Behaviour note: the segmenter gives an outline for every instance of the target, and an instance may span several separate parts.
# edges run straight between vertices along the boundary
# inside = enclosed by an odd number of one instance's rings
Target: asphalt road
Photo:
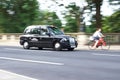
[[[25,76],[26,76],[40,80],[120,80],[120,51],[118,50],[111,50],[107,51],[101,50],[83,50],[65,51],[67,50],[61,51],[54,51],[50,49],[38,50],[36,49],[26,50],[21,47],[4,46],[0,46],[0,69],[3,70],[9,71],[11,72]]]

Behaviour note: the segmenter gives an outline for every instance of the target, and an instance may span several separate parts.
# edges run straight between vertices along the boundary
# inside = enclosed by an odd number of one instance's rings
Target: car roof
[[[50,25],[32,25],[25,28],[27,29],[31,29],[35,28],[46,27]]]

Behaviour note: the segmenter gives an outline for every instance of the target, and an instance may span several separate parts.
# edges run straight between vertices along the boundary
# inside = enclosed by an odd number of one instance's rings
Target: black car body
[[[72,36],[64,35],[64,33],[62,31],[55,27],[47,25],[31,25],[33,26],[28,26],[24,31],[23,35],[20,36],[20,44],[23,45],[24,50],[25,49],[29,49],[31,47],[38,47],[39,49],[46,48],[53,48],[54,50],[58,50],[67,49],[72,51],[73,50],[77,47],[77,40],[76,42],[75,38],[71,37]]]

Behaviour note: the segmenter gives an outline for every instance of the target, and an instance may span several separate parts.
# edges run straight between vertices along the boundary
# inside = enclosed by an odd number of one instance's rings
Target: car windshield
[[[62,31],[55,27],[49,27],[50,32],[54,35],[64,35],[64,33]]]

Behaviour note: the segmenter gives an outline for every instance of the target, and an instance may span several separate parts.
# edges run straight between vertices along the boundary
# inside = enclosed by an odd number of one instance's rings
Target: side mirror
[[[46,35],[48,35],[50,38],[51,34],[47,32]]]

